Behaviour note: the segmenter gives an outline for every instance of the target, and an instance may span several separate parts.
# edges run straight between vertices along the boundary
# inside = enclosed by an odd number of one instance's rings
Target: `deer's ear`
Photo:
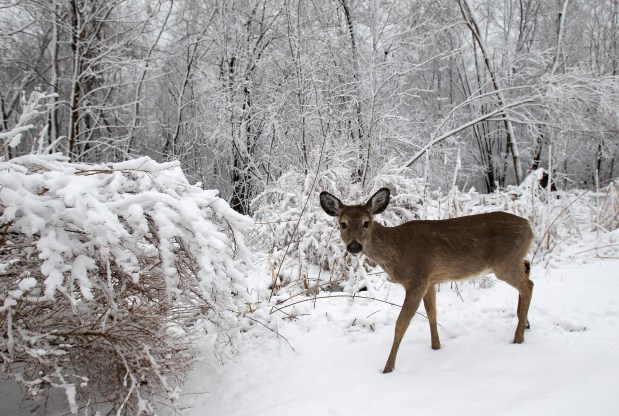
[[[367,207],[373,215],[378,214],[384,211],[387,207],[389,203],[390,199],[390,190],[387,188],[382,188],[374,194],[366,204]]]
[[[320,193],[320,202],[321,206],[326,213],[331,216],[338,216],[340,211],[340,207],[342,204],[340,200],[331,194],[325,191]]]

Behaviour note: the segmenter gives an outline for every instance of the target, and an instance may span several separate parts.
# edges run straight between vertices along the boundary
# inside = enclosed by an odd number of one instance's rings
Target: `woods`
[[[316,170],[323,155],[322,169],[350,168],[352,180],[366,190],[372,178],[388,169],[408,166],[435,185],[446,187],[459,149],[463,158],[459,186],[489,192],[509,184],[518,184],[526,174],[540,167],[551,168],[561,189],[604,183],[616,175],[619,98],[617,75],[619,48],[619,1],[546,1],[534,0],[349,1],[315,2],[279,0],[158,2],[81,0],[43,2],[31,0],[4,3],[0,13],[3,54],[0,82],[1,126],[6,131],[17,124],[25,96],[35,90],[56,94],[48,119],[46,141],[75,161],[92,162],[122,161],[144,154],[160,161],[179,160],[190,180],[218,190],[240,213],[252,213],[251,201],[286,172]],[[31,135],[3,152],[9,158],[28,153],[37,137]]]

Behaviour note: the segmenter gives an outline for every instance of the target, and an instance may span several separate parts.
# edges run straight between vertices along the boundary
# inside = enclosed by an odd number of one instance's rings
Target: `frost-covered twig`
[[[56,94],[46,93],[34,90],[26,101],[25,96],[25,92],[22,97],[22,112],[18,120],[15,125],[11,127],[8,131],[0,132],[0,145],[2,148],[2,153],[0,156],[0,161],[7,159],[10,155],[10,151],[19,145],[25,132],[32,131],[35,127],[34,122],[36,118],[47,112],[50,100],[56,96]],[[44,136],[46,135],[47,129],[42,129],[38,142],[42,144]]]

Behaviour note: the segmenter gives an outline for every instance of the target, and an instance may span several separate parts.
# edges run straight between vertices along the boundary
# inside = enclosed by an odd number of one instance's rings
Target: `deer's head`
[[[373,220],[373,215],[383,212],[388,207],[390,196],[390,192],[388,188],[383,188],[378,191],[363,205],[345,205],[337,198],[331,194],[325,191],[321,192],[320,197],[320,205],[327,214],[338,218],[341,237],[347,249],[350,253],[356,254],[362,251],[365,245],[370,242],[374,223]]]

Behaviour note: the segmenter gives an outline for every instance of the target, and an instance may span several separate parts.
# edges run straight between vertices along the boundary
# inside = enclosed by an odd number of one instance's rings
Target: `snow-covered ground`
[[[220,415],[236,416],[371,415],[619,415],[619,259],[592,259],[584,264],[568,264],[546,270],[540,266],[533,267],[534,295],[529,315],[531,326],[522,345],[511,344],[516,322],[517,292],[502,282],[483,288],[472,282],[460,284],[457,289],[444,284],[438,293],[437,304],[442,350],[431,350],[428,323],[422,316],[415,316],[400,348],[395,372],[385,375],[381,371],[388,354],[398,308],[374,300],[337,298],[302,303],[285,311],[299,315],[295,321],[280,321],[279,332],[291,345],[272,334],[246,341],[237,355],[222,365],[210,357],[209,348],[205,345],[205,362],[190,373],[180,405],[182,416]],[[404,298],[402,288],[387,283],[387,301],[398,303]],[[176,414],[164,409],[163,414]]]
[[[619,259],[592,259],[580,264],[568,263],[546,270],[540,265],[533,268],[534,296],[529,315],[531,326],[522,345],[511,344],[516,322],[517,295],[514,289],[493,279],[494,285],[466,282],[457,286],[442,284],[437,300],[442,350],[431,351],[428,323],[424,317],[417,315],[411,324],[399,352],[395,372],[385,375],[381,372],[389,350],[398,308],[375,300],[339,298],[303,302],[285,311],[298,317],[294,321],[278,319],[278,331],[290,344],[268,331],[250,330],[238,353],[221,364],[212,354],[210,339],[204,339],[203,360],[189,375],[177,409],[160,408],[162,415],[204,416],[209,415],[225,416],[408,415],[615,415],[619,414]],[[24,400],[15,384],[0,383],[0,415],[67,414],[66,397],[62,394],[38,401]],[[399,286],[384,282],[380,292],[388,302],[401,303],[404,293]]]

